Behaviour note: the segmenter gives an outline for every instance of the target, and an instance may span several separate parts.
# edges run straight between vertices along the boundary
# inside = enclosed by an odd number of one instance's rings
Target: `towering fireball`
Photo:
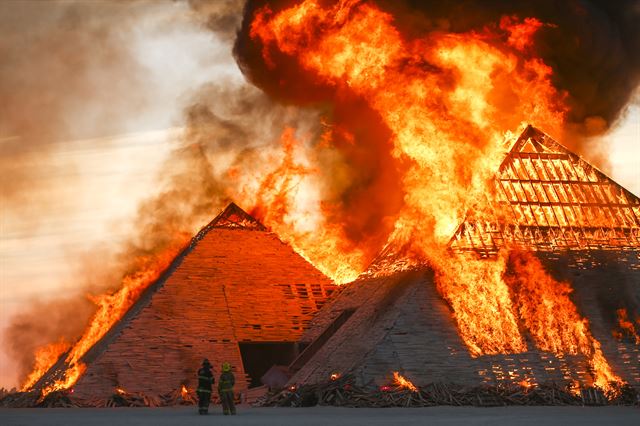
[[[584,321],[566,296],[561,297],[557,308],[564,313],[567,322],[548,323],[544,320],[549,313],[526,309],[529,305],[557,299],[564,286],[553,281],[531,257],[521,258],[518,267],[523,274],[536,270],[549,284],[532,293],[505,280],[507,253],[502,251],[494,260],[454,259],[446,247],[449,239],[470,208],[479,217],[492,206],[498,206],[490,183],[513,140],[512,134],[523,128],[523,120],[540,124],[551,134],[561,134],[568,109],[564,104],[565,94],[555,89],[551,81],[552,69],[534,54],[533,37],[544,23],[534,17],[505,16],[495,25],[463,33],[430,32],[416,38],[406,38],[394,24],[394,17],[369,2],[343,0],[334,3],[307,0],[276,12],[266,6],[254,11],[249,28],[250,38],[257,44],[267,69],[283,78],[291,76],[293,65],[311,93],[320,88],[329,91],[335,102],[354,96],[364,101],[365,107],[373,110],[390,133],[390,151],[400,168],[403,205],[394,218],[395,225],[387,240],[387,249],[429,264],[436,270],[438,289],[451,306],[462,337],[473,355],[527,351],[527,345],[519,323],[519,317],[539,348],[558,354],[583,352],[591,361],[598,385],[604,387],[616,379]]]

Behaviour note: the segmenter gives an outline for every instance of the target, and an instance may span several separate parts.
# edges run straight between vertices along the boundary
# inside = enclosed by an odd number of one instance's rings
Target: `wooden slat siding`
[[[285,341],[294,342],[299,340],[325,294],[333,289],[331,281],[279,240],[274,234],[266,232],[214,228],[200,241],[140,312],[88,367],[87,371],[75,386],[76,395],[90,397],[110,395],[116,385],[130,391],[155,395],[179,388],[183,383],[193,389],[197,385],[195,374],[203,357],[208,357],[218,374],[221,363],[226,361],[234,365],[238,379],[237,390],[242,391],[248,386],[237,341],[271,342]],[[292,288],[307,288],[307,294],[304,298]]]
[[[337,317],[316,339],[309,344],[289,366],[289,370],[292,372],[296,372],[314,356],[317,352],[346,322],[353,314],[355,310],[350,309],[348,310],[343,310]]]
[[[385,328],[390,327],[398,313],[393,308],[394,301],[401,297],[410,282],[417,279],[415,274],[411,272],[378,279],[369,279],[358,281],[356,286],[345,289],[332,304],[332,308],[339,311],[357,306],[358,308],[342,327],[327,342],[306,365],[292,377],[291,383],[319,382],[326,381],[331,374],[335,372],[344,373],[354,371],[358,366],[365,365],[364,360],[367,353],[374,349],[377,344],[384,336],[386,332]]]
[[[328,298],[319,311],[314,317],[301,337],[301,342],[309,344],[315,340],[341,315],[344,310],[354,309],[362,303],[349,297],[355,292],[360,292],[357,288],[361,283],[361,281],[354,282],[337,287],[336,291]]]
[[[292,379],[291,383],[325,382],[332,372],[353,373],[361,383],[389,383],[391,372],[399,371],[418,384],[441,381],[472,385],[505,383],[517,383],[524,379],[531,379],[539,383],[553,381],[560,383],[580,382],[585,385],[593,384],[587,361],[583,355],[558,356],[538,350],[529,338],[529,351],[524,353],[471,357],[459,336],[448,306],[437,292],[431,274],[426,273],[410,281],[407,289],[381,312],[381,301],[407,276],[362,279],[350,284],[321,310],[303,339],[310,340],[320,334],[345,308],[357,308],[356,312]],[[581,315],[588,319],[593,334],[601,344],[603,352],[618,375],[633,386],[640,386],[640,346],[628,341],[618,342],[611,335],[613,324],[605,318],[601,298],[603,289],[611,286],[624,292],[621,300],[628,300],[631,306],[640,307],[640,272],[637,253],[621,253],[614,256],[609,252],[600,256],[594,252],[582,253],[557,253],[553,255],[539,254],[548,269],[554,271],[564,271],[566,275],[555,278],[571,281],[575,292],[571,296]]]
[[[393,309],[398,311],[398,316],[377,349],[369,355],[366,361],[367,368],[360,373],[367,380],[373,380],[379,385],[389,382],[391,373],[397,371],[409,376],[412,381],[423,384],[440,381],[450,381],[453,376],[458,383],[470,383],[477,380],[478,363],[471,358],[458,334],[448,307],[436,291],[431,275],[424,275],[421,280],[415,282],[404,298],[398,300]]]

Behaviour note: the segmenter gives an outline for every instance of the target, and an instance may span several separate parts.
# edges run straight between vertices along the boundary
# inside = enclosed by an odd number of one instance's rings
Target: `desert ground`
[[[223,416],[218,407],[213,407],[208,416],[197,415],[194,407],[153,408],[63,409],[0,409],[0,423],[4,426],[22,425],[35,426],[47,425],[82,426],[89,425],[102,426],[126,425],[141,426],[187,425],[241,425],[280,426],[293,425],[298,426],[383,425],[387,426],[404,425],[516,425],[520,426],[533,425],[573,425],[588,426],[617,425],[640,425],[640,407],[504,407],[486,408],[464,407],[396,408],[377,409],[324,407],[300,408],[257,408],[240,406],[238,416]]]

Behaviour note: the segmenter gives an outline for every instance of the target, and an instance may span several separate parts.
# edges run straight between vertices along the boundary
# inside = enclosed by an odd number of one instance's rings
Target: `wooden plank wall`
[[[365,358],[386,335],[398,313],[394,307],[398,298],[402,298],[408,287],[421,280],[421,274],[405,273],[389,277],[365,279],[354,282],[346,288],[318,314],[317,319],[303,340],[313,339],[344,310],[355,308],[355,312],[324,346],[292,378],[292,382],[302,383],[326,381],[332,373],[343,373],[352,372],[360,367],[369,368]]]

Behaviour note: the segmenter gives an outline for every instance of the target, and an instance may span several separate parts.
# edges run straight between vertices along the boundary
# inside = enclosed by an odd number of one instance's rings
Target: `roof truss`
[[[540,251],[600,249],[598,250],[640,250],[640,199],[574,153],[530,125],[514,145],[502,163],[494,183],[491,214],[469,214],[451,239],[450,246],[454,251],[475,251],[484,256],[495,254],[501,247],[509,247]]]

